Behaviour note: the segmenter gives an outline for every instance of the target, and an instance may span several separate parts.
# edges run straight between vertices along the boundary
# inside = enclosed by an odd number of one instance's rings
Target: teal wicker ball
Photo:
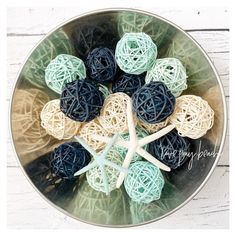
[[[94,189],[101,192],[102,192],[106,193],[101,170],[102,169],[98,166],[95,167],[86,172],[86,177],[89,185]],[[106,164],[104,168],[109,188],[109,192],[110,192],[116,188],[116,183],[120,172],[116,169],[110,166],[106,166]],[[106,159],[118,165],[122,166],[123,162],[124,159],[123,159],[118,151],[114,148],[112,148],[107,155]]]
[[[140,127],[136,126],[136,133],[138,137],[139,138],[141,139],[149,135],[147,132],[147,131]],[[116,147],[116,148],[122,156],[123,157],[125,158],[126,155],[128,150],[126,150],[128,149],[123,147],[117,146]],[[142,160],[142,157],[136,153],[135,153],[132,159],[132,163],[133,162],[137,161]],[[122,140],[129,140],[129,133],[123,133],[119,135]],[[145,148],[143,149],[147,150],[149,146],[148,144],[142,147]]]
[[[130,165],[127,177],[125,179],[124,184],[126,191],[129,196],[133,201],[141,203],[149,203],[155,200],[161,199],[160,198],[161,194],[164,184],[164,179],[161,172],[157,167],[150,163],[146,161],[138,161],[136,162],[135,162]]]
[[[50,62],[45,71],[45,79],[47,86],[53,90],[54,91],[60,94],[65,84],[73,81],[77,79],[85,79],[86,75],[86,69],[84,64],[82,60],[74,56],[66,54],[60,54]]]
[[[120,69],[127,73],[134,74],[138,75],[142,73],[151,69],[154,64],[156,60],[157,54],[157,47],[153,42],[151,38],[151,37],[144,33],[126,33],[119,41],[117,44],[115,52],[115,58]]]
[[[186,70],[184,66],[182,65],[181,61],[175,58],[164,58],[162,59],[157,59],[154,65],[150,71],[148,71],[145,80],[146,83],[149,83],[153,81],[160,81],[164,83],[175,97],[177,97],[181,95],[182,91],[186,89],[187,87],[187,79]]]

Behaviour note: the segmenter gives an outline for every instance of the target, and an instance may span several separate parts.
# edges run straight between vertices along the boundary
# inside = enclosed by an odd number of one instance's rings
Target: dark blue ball
[[[136,90],[142,87],[145,83],[145,77],[146,73],[143,73],[139,75],[130,74],[124,73],[126,74],[123,74],[116,79],[115,80],[112,84],[112,91],[113,93],[117,92],[121,92],[125,93],[131,97]]]
[[[174,130],[160,138],[154,141],[149,144],[149,152],[156,158],[168,166],[172,169],[175,169],[179,167],[184,164],[188,157],[188,153],[190,149],[190,144],[188,139],[183,137],[179,136],[176,130]]]
[[[87,165],[90,161],[91,157],[88,151],[82,147],[79,143],[75,142],[67,142],[54,149],[52,156],[51,167],[53,171],[57,176],[71,179],[77,171],[81,169]]]
[[[132,97],[133,103],[133,107],[134,111],[137,113],[138,118],[147,123],[153,124],[158,123],[163,121],[169,116],[173,113],[175,105],[175,98],[165,84],[161,82],[151,82],[147,84],[146,84],[140,88],[134,93]]]
[[[63,89],[60,99],[60,108],[63,113],[70,118],[76,121],[83,122],[87,122],[92,120],[99,115],[104,101],[104,97],[102,93],[96,84],[91,82],[87,80],[76,80],[66,84]]]
[[[111,82],[114,80],[117,70],[117,65],[114,56],[113,52],[110,49],[106,48],[95,48],[89,53],[85,64],[87,68],[87,73],[88,77],[100,83],[106,83]]]

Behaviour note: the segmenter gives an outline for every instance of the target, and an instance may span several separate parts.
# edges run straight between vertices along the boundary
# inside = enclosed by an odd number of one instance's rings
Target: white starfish
[[[115,146],[116,145],[127,148],[129,150],[128,151],[124,160],[122,167],[127,169],[129,166],[132,160],[133,155],[136,153],[143,157],[145,159],[161,169],[166,171],[170,171],[171,169],[167,166],[158,160],[149,153],[144,149],[142,147],[147,144],[152,142],[157,139],[161,137],[173,129],[172,125],[169,126],[155,133],[140,139],[137,137],[135,127],[132,110],[132,103],[131,99],[130,99],[127,104],[127,117],[129,133],[129,139],[131,140],[120,140],[120,139],[115,142]],[[116,187],[119,188],[123,182],[126,175],[126,173],[122,172],[121,171],[119,177],[117,181]],[[94,135],[93,138],[100,141],[108,143],[111,141],[111,138],[97,135]]]

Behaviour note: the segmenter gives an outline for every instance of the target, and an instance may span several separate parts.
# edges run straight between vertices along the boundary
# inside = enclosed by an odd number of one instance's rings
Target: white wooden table
[[[222,156],[214,172],[206,186],[195,196],[193,200],[175,213],[164,219],[148,225],[142,226],[142,228],[228,228],[229,222],[229,161],[228,157],[229,137],[228,132]],[[218,70],[221,79],[224,86],[227,103],[229,102],[229,18],[228,10],[223,8],[199,8],[195,9],[181,8],[157,8],[152,6],[143,8],[133,5],[135,7],[155,13],[175,23],[187,31],[199,42],[209,55]],[[87,11],[95,10],[91,7],[73,8],[9,8],[7,12],[8,23],[7,30],[7,37],[8,51],[7,55],[8,83],[8,93],[7,98],[8,104],[10,99],[10,93],[19,70],[23,62],[30,51],[41,38],[50,30],[59,24],[75,16]],[[7,161],[8,187],[8,201],[7,205],[8,209],[8,227],[13,228],[93,228],[96,227],[79,222],[64,215],[55,209],[42,199],[28,182],[19,167],[11,144],[9,135],[8,140],[8,157]]]

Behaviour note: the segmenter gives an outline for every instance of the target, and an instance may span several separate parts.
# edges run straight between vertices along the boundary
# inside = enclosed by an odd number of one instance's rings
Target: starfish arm
[[[108,160],[106,160],[104,161],[105,165],[107,165],[115,169],[116,169],[121,172],[127,173],[127,169],[124,168]]]
[[[159,168],[165,171],[170,171],[171,169],[167,166],[158,160],[145,150],[142,148],[138,147],[136,151],[136,152],[148,161],[150,162]]]
[[[104,154],[104,158],[110,150],[114,144],[118,137],[118,134],[116,134],[110,139],[109,144],[108,142],[105,148],[102,153],[103,156]]]
[[[136,132],[135,125],[133,117],[132,106],[132,101],[130,98],[127,103],[127,120],[129,132],[130,138],[130,140],[135,141],[136,141],[137,137],[136,136]]]
[[[128,169],[129,166],[132,160],[132,158],[135,152],[135,148],[131,147],[129,148],[124,161],[122,167],[126,169]],[[122,172],[121,171],[117,180],[116,187],[119,188],[120,188],[120,187],[122,184],[126,175],[126,174]]]
[[[82,174],[95,167],[98,165],[96,161],[92,161],[94,162],[90,163],[86,166],[75,173],[74,176],[77,176]]]
[[[112,140],[111,139],[110,137],[106,137],[99,135],[93,135],[93,139],[97,140],[98,141],[105,142],[103,143],[108,143]],[[129,141],[123,140],[117,140],[115,143],[115,145],[122,147],[128,148],[129,144]]]
[[[84,140],[78,136],[75,136],[75,139],[89,152],[93,157],[97,157],[98,155]]]
[[[143,146],[154,141],[155,140],[160,138],[166,134],[168,133],[175,128],[175,126],[171,124],[164,128],[159,131],[158,131],[155,133],[150,135],[143,138],[138,141],[139,146]]]
[[[106,195],[110,194],[109,193],[109,186],[106,173],[104,169],[104,165],[100,165],[101,173],[104,187]]]

